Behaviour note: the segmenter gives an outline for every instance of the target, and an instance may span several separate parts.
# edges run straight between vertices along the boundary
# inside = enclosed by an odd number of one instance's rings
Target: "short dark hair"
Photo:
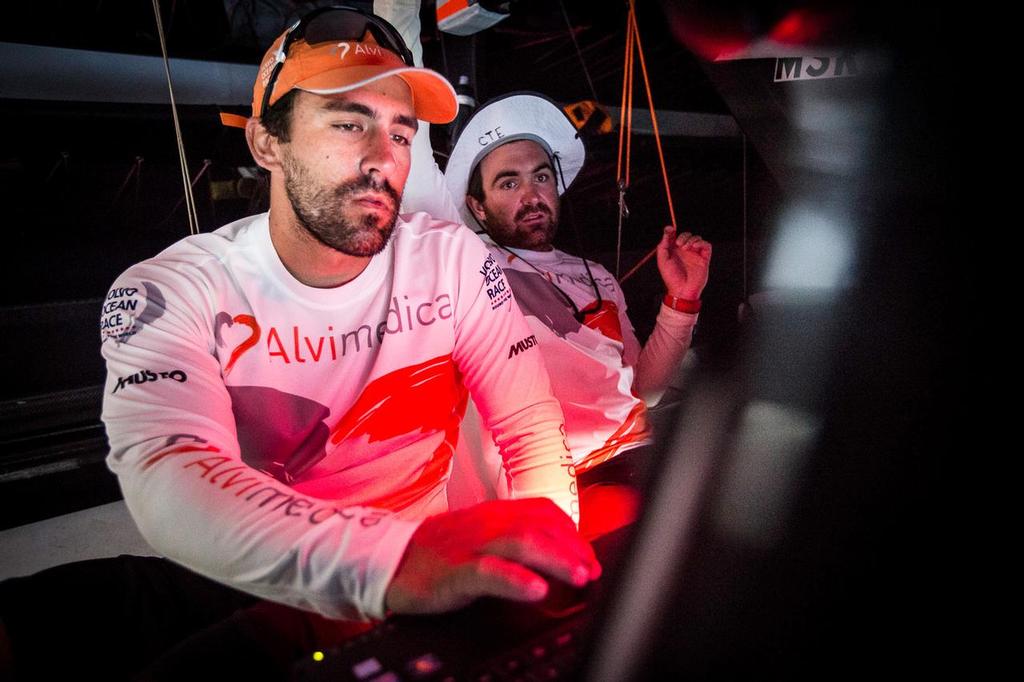
[[[477,163],[474,167],[470,175],[466,192],[470,196],[482,203],[485,201],[485,194],[483,184],[482,174],[480,169],[481,163]]]
[[[280,141],[286,143],[290,141],[290,132],[291,116],[294,106],[294,101],[297,93],[297,89],[292,89],[270,106],[260,119],[262,125],[269,133]]]

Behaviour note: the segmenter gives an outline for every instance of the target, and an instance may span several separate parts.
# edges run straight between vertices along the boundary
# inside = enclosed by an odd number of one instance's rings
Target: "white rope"
[[[166,42],[162,24],[159,0],[152,0],[157,29],[161,48],[171,105],[172,113],[176,136],[183,185],[185,194],[186,212],[188,217],[190,234],[199,234],[199,227],[194,198],[188,172],[188,166],[177,108],[175,100],[169,66],[169,61]]]
[[[577,41],[574,28],[572,25],[562,0],[559,0],[559,5],[567,27],[568,32],[574,46],[592,96],[595,105],[599,103],[598,97],[588,69]]]

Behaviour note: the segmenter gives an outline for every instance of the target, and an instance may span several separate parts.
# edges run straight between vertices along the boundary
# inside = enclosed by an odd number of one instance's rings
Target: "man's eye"
[[[401,146],[409,146],[411,143],[408,137],[398,134],[392,134],[392,140]]]
[[[541,173],[536,176],[537,182],[544,183],[548,182],[550,178],[550,175],[546,173]]]
[[[362,129],[359,124],[346,122],[344,123],[339,123],[331,124],[334,128],[349,132],[357,132]]]
[[[509,190],[515,189],[517,186],[517,182],[510,180],[504,182],[499,185],[500,189]]]

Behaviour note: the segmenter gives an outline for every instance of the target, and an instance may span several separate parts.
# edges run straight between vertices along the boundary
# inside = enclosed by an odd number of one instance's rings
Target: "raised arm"
[[[693,332],[698,317],[696,313],[676,310],[664,303],[660,309],[654,329],[635,362],[634,392],[650,405],[657,403],[677,371],[690,346]],[[698,301],[707,282],[712,249],[710,244],[699,237],[686,232],[678,235],[669,225],[664,231],[662,239],[658,246],[657,258],[659,271],[669,296],[681,301]],[[634,362],[627,347],[627,362]]]

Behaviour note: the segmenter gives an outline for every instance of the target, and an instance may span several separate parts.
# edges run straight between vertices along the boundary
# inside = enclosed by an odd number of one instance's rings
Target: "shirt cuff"
[[[395,576],[412,536],[423,520],[409,521],[395,519],[390,522],[390,526],[377,544],[374,551],[370,557],[365,588],[357,608],[369,618],[380,620],[386,617],[387,613],[385,603],[386,592]]]
[[[699,317],[699,313],[688,313],[675,310],[662,303],[656,321],[656,325],[661,326],[678,338],[686,334],[691,333],[697,322]]]

